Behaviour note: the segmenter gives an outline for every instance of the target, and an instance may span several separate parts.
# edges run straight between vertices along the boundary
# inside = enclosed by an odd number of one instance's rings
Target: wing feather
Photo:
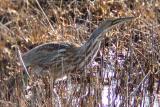
[[[63,44],[47,43],[45,44],[44,44],[37,46],[26,53],[22,56],[22,58],[26,66],[29,66],[33,64],[46,64],[54,60],[54,58],[58,57],[58,55],[63,55],[61,54],[66,52],[65,51],[73,45],[65,43]]]

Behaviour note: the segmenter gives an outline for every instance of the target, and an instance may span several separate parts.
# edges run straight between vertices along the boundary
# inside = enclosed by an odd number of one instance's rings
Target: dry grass
[[[116,86],[116,94],[122,96],[123,101],[122,101],[121,106],[133,105],[130,101],[134,94],[134,105],[137,106],[142,103],[144,96],[149,95],[150,101],[150,105],[153,105],[155,93],[160,96],[160,34],[159,20],[160,16],[160,1],[158,0],[141,1],[141,2],[134,0],[122,0],[118,1],[110,0],[64,0],[38,0],[39,6],[35,0],[17,0],[13,1],[7,0],[0,0],[0,76],[0,106],[5,107],[49,107],[53,106],[58,107],[62,106],[63,107],[87,107],[102,106],[102,92],[105,86],[111,87],[113,79],[114,80],[119,83]],[[71,79],[64,80],[54,84],[54,89],[50,77],[43,78],[31,78],[28,82],[30,89],[25,90],[22,84],[23,82],[23,76],[15,74],[24,71],[17,56],[17,52],[13,47],[14,45],[18,45],[23,53],[37,45],[48,42],[66,42],[80,45],[85,42],[89,35],[97,26],[101,21],[107,18],[118,17],[124,17],[127,16],[136,16],[135,20],[129,23],[117,27],[109,32],[110,38],[106,38],[103,44],[101,51],[102,55],[100,53],[95,60],[100,64],[94,67],[90,67],[86,70],[84,75],[76,74],[72,75]],[[105,71],[110,70],[110,66],[115,72],[113,77],[105,76],[102,74],[109,74]],[[120,64],[119,60],[121,58],[124,63]],[[109,54],[112,50],[114,57]]]

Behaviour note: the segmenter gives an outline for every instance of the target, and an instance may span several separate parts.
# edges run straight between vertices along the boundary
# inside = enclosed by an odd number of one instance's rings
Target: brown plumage
[[[96,55],[100,48],[101,42],[104,38],[104,35],[101,35],[102,33],[107,31],[111,29],[113,27],[119,24],[121,24],[134,18],[132,17],[124,17],[126,18],[109,19],[103,22],[102,23],[91,35],[90,37],[85,44],[80,47],[75,47],[74,45],[66,44],[60,44],[48,43],[40,45],[32,49],[23,55],[23,60],[26,66],[26,67],[31,66],[34,70],[32,71],[38,72],[41,74],[45,68],[50,68],[50,70],[49,70],[52,75],[54,75],[54,78],[60,77],[62,74],[71,72],[75,70],[79,70],[81,69],[91,61]]]

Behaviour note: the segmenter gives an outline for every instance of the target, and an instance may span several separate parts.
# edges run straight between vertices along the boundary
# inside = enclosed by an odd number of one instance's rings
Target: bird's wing
[[[37,46],[26,53],[22,56],[22,58],[26,66],[34,65],[39,64],[47,64],[54,60],[57,56],[58,58],[60,54],[61,56],[63,52],[64,54],[67,49],[72,47],[73,45],[65,43],[61,44],[49,43],[45,43],[47,44],[44,44]]]

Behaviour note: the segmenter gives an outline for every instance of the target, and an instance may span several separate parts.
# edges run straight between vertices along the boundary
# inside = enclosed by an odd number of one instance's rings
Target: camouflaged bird
[[[38,73],[42,74],[43,70],[47,68],[50,68],[49,72],[56,78],[62,76],[65,72],[65,74],[76,70],[80,70],[84,68],[84,66],[88,64],[93,59],[94,59],[97,54],[98,50],[99,51],[101,44],[101,43],[105,36],[101,34],[108,31],[115,26],[123,23],[127,21],[129,21],[133,19],[133,17],[126,17],[124,18],[109,19],[104,21],[103,21],[99,27],[94,31],[93,32],[90,37],[86,42],[86,43],[81,46],[82,47],[77,47],[73,45],[69,44],[61,43],[63,44],[48,43],[40,45],[30,50],[26,53],[24,54],[22,58],[26,67],[31,66],[31,68],[33,68],[35,72],[40,72]]]

